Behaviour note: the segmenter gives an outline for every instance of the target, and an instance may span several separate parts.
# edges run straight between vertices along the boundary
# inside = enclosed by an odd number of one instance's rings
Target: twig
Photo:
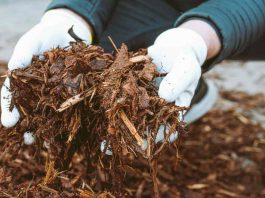
[[[147,149],[146,153],[148,158],[150,158],[151,154],[151,133],[149,130],[148,132],[148,127],[147,130],[148,133],[147,136]]]
[[[30,188],[30,187],[32,184],[34,180],[34,176],[26,189],[26,193],[25,191],[26,195],[26,198],[28,198],[28,192]]]
[[[141,146],[142,149],[145,150],[145,146],[146,147],[144,143],[144,141],[141,137],[137,132],[136,128],[135,127],[130,121],[126,115],[124,111],[120,111],[120,117],[129,130],[130,132],[134,137],[137,141],[138,145]]]
[[[150,161],[151,165],[151,173],[153,184],[153,186],[154,198],[160,198],[159,188],[158,185],[157,170],[157,162],[158,164],[157,160],[153,160],[151,163]]]
[[[44,191],[56,194],[58,194],[58,191],[55,190],[46,186],[40,184],[38,185],[41,189],[42,187],[42,191],[43,189]]]
[[[5,78],[9,76],[6,74],[1,76],[0,77],[1,78]]]
[[[80,174],[77,175],[70,181],[71,185],[74,185],[78,182],[82,175]]]
[[[135,194],[136,194],[135,197],[137,198],[141,198],[142,196],[142,195],[146,182],[147,181],[143,180],[138,187]]]
[[[171,134],[173,133],[175,128],[176,128],[176,124],[173,124],[169,130],[164,140],[164,141],[161,146],[157,149],[155,153],[153,154],[152,159],[160,153],[161,153],[164,147],[168,142]]]
[[[78,189],[77,190],[80,194],[81,195],[78,197],[87,198],[95,197],[95,193],[93,192],[88,191],[84,190]]]
[[[147,55],[138,55],[140,56],[136,56],[129,59],[130,62],[135,63],[146,61],[149,61],[150,59],[151,58]]]
[[[19,105],[20,109],[25,116],[27,116],[28,115],[24,109],[21,105]]]
[[[228,191],[223,189],[218,189],[217,192],[219,194],[225,195],[229,197],[238,197],[238,194],[237,194],[233,192]]]
[[[86,91],[72,97],[68,99],[64,102],[61,104],[59,109],[57,109],[57,112],[61,112],[78,103],[82,101],[87,97],[91,95],[94,91],[94,89],[92,90]]]
[[[110,41],[112,45],[116,51],[118,54],[119,52],[119,51],[117,47],[110,36],[108,36],[108,38]]]
[[[0,193],[1,193],[5,196],[9,198],[15,198],[13,196],[1,190],[0,189]]]
[[[50,161],[49,165],[48,165],[46,174],[44,179],[42,183],[43,185],[47,185],[48,184],[52,174],[54,170],[54,161]]]
[[[95,94],[97,89],[95,87],[93,91],[93,92],[90,98],[89,103],[91,102]]]
[[[1,75],[0,78],[4,78],[12,76],[11,75],[11,71],[9,70],[5,71],[7,72],[3,72],[6,74]]]

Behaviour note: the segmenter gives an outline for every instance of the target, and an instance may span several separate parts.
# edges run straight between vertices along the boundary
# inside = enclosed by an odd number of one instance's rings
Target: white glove
[[[76,40],[69,35],[68,30],[73,26],[73,33],[81,39],[87,44],[91,44],[92,40],[92,34],[89,29],[87,24],[84,22],[82,18],[68,10],[64,9],[56,9],[47,12],[44,14],[40,22],[24,35],[20,39],[17,44],[15,48],[12,56],[8,64],[8,69],[11,71],[15,69],[27,67],[31,62],[33,55],[39,55],[48,50],[54,48],[59,47],[63,48],[69,46],[69,42],[75,41]],[[18,111],[16,107],[10,109],[11,98],[10,85],[10,81],[7,77],[1,90],[1,107],[2,111],[1,118],[2,125],[5,127],[13,127],[18,121],[20,116]]]
[[[155,41],[153,45],[148,48],[148,54],[152,59],[154,64],[156,64],[158,72],[162,74],[168,74],[163,78],[156,78],[156,84],[159,85],[159,89],[158,93],[160,97],[164,99],[168,102],[174,102],[178,106],[182,106],[189,107],[190,105],[200,78],[201,76],[201,65],[205,62],[207,55],[207,46],[205,42],[201,36],[193,30],[182,28],[175,28],[166,31],[159,35]],[[164,130],[160,129],[157,136],[156,142],[164,141]],[[178,137],[178,133],[176,132],[170,136],[170,142],[172,142]]]
[[[156,64],[158,72],[162,73],[167,74],[162,81],[159,87],[159,96],[164,99],[168,102],[175,102],[175,105],[189,107],[199,80],[201,76],[201,66],[206,59],[207,53],[207,47],[205,42],[201,36],[193,30],[182,28],[175,28],[166,31],[159,35],[153,45],[148,48],[148,54],[152,59],[154,64]]]

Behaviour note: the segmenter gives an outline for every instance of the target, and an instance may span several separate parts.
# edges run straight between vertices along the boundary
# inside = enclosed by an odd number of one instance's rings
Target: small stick
[[[43,190],[50,193],[58,194],[58,191],[55,190],[46,186],[40,184],[38,185],[41,189],[42,187],[42,191]]]
[[[155,153],[153,154],[152,159],[156,156],[163,150],[164,146],[168,143],[170,136],[174,131],[175,127],[176,129],[176,124],[173,124],[169,130],[164,140],[164,141],[161,146],[157,149]]]
[[[6,74],[1,76],[0,77],[1,78],[5,78],[9,76]]]
[[[0,193],[4,194],[6,197],[11,198],[16,198],[11,195],[1,190],[0,189]]]
[[[85,190],[77,189],[77,190],[80,194],[81,195],[78,197],[87,198],[95,197],[95,193],[93,192],[92,192]]]
[[[134,136],[137,141],[138,145],[141,146],[142,149],[145,150],[145,146],[144,141],[141,137],[137,132],[136,128],[135,127],[130,121],[124,111],[120,111],[120,117],[129,130],[132,135]]]
[[[59,109],[57,109],[57,112],[61,112],[78,103],[82,101],[87,97],[91,95],[91,93],[93,93],[92,91],[95,91],[93,90],[91,91],[90,89],[89,91],[88,91],[85,93],[83,92],[68,99],[64,102],[61,104]]]
[[[95,87],[93,91],[93,92],[90,98],[89,102],[91,102],[95,94],[97,89]]]
[[[138,55],[140,56],[136,56],[129,59],[130,62],[135,63],[146,61],[149,61],[150,59],[151,58],[147,55]]]
[[[19,106],[23,114],[26,116],[28,115],[24,109],[20,104]]]
[[[119,52],[119,51],[117,47],[114,42],[110,36],[108,36],[108,38],[110,41],[112,45],[116,51],[118,54]]]
[[[147,136],[147,149],[146,154],[147,152],[147,157],[150,158],[151,154],[151,133],[150,130],[149,132],[147,128],[148,135]]]
[[[136,195],[134,196],[137,198],[141,198],[142,196],[142,195],[146,182],[147,181],[143,180],[138,187],[136,191]]]
[[[74,185],[78,182],[82,175],[80,174],[78,174],[78,175],[74,177],[75,178],[70,181],[71,185]]]
[[[44,179],[42,183],[45,187],[48,183],[51,176],[52,172],[54,168],[54,163],[55,162],[51,161],[48,166],[46,174]]]
[[[3,72],[6,74],[1,75],[0,78],[5,78],[11,76],[11,71],[9,70],[5,71],[7,72]]]

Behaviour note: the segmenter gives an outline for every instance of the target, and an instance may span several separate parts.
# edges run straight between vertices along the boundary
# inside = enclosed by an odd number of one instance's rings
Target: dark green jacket
[[[167,0],[175,7],[184,13],[176,20],[175,26],[176,26],[191,18],[200,18],[205,20],[212,24],[217,31],[222,42],[222,50],[220,54],[207,65],[212,65],[241,52],[248,46],[263,35],[265,32],[265,0],[189,0]],[[64,7],[70,9],[84,17],[93,27],[96,35],[100,35],[107,23],[116,5],[119,0],[53,0],[48,9],[60,8]]]

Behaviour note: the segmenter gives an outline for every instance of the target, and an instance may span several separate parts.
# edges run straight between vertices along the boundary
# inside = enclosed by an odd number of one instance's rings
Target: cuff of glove
[[[218,29],[214,23],[206,17],[198,17],[197,15],[193,15],[189,13],[183,15],[175,22],[174,26],[176,27],[182,24],[188,20],[193,19],[198,19],[202,20],[206,22],[214,28],[219,37],[221,41],[223,41],[223,37],[220,33]],[[207,62],[206,60],[202,66],[202,73],[204,73],[211,69],[214,65],[220,62],[228,56],[226,52],[226,51],[223,50],[224,46],[222,46],[221,52],[215,57],[207,60]],[[223,42],[221,43],[223,44]]]

